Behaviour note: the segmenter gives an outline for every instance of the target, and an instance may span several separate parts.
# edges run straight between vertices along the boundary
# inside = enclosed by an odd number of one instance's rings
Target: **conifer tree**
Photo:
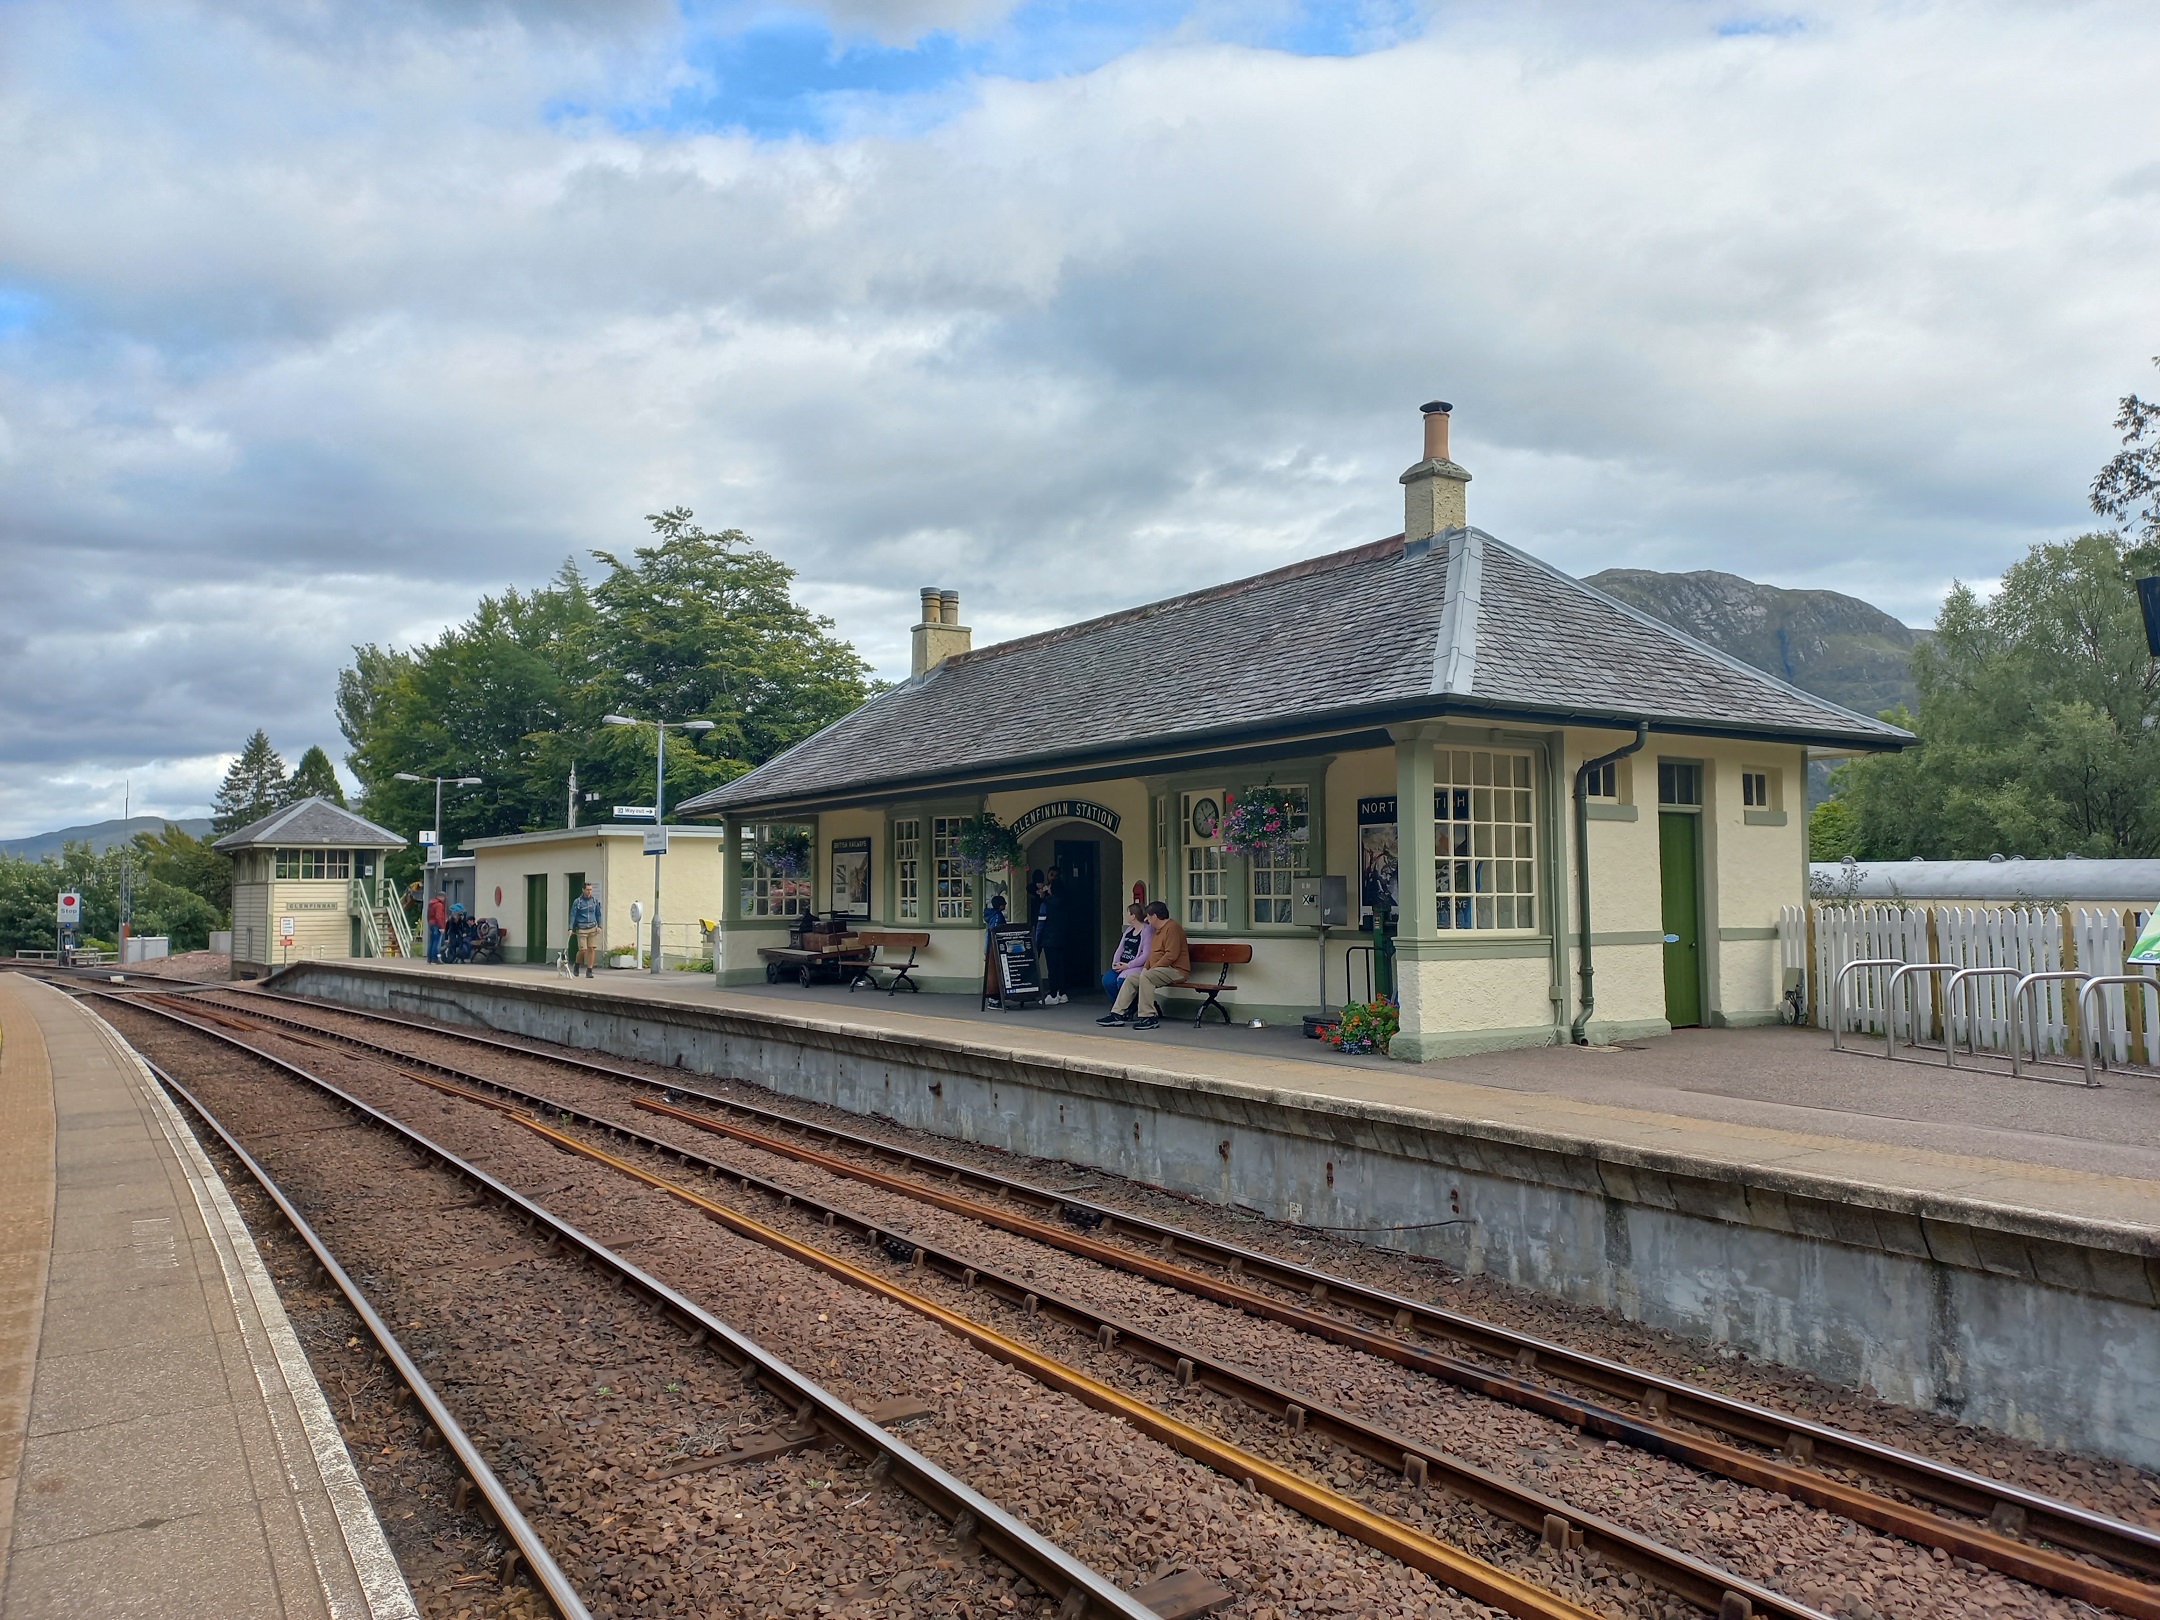
[[[214,800],[213,828],[220,837],[266,816],[281,804],[287,775],[283,761],[271,745],[264,730],[259,729],[246,741],[240,754],[226,774]]]
[[[346,802],[331,761],[321,746],[310,746],[301,757],[280,795],[281,803],[291,804],[310,797],[320,797],[340,806]]]

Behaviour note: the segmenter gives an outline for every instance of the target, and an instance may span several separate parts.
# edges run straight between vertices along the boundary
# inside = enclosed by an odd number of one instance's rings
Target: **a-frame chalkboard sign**
[[[990,930],[986,952],[986,971],[981,1007],[985,1009],[994,1002],[1009,1011],[1039,1003],[1045,992],[1040,982],[1031,926],[1023,923],[1003,926]]]

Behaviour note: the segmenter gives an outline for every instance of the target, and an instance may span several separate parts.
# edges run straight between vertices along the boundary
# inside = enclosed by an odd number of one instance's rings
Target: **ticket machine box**
[[[1347,878],[1340,876],[1313,876],[1293,879],[1293,923],[1311,927],[1347,927],[1350,923]]]

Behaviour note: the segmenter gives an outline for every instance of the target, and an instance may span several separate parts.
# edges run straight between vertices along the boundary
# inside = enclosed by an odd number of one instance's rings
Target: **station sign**
[[[645,830],[642,841],[644,855],[663,856],[668,853],[669,830],[665,825]]]
[[[284,915],[278,919],[278,934],[280,946],[289,947],[293,945],[296,936],[297,920],[294,916]]]
[[[642,819],[647,820],[657,819],[655,808],[651,806],[618,806],[612,808],[611,814],[615,819],[624,820]]]
[[[62,891],[57,898],[57,923],[62,929],[79,927],[81,920],[81,895],[76,891]]]

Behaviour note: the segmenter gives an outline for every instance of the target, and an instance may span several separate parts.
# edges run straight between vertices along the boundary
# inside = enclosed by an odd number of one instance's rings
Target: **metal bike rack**
[[[1964,981],[1986,977],[2006,977],[2014,979],[2022,977],[2023,970],[2010,967],[1973,967],[1961,969],[1952,975],[1945,988],[1945,1067],[1955,1067],[1955,1048],[1954,1026],[1950,1021],[1955,1011],[1957,992]],[[1968,1031],[1968,1049],[1977,1061],[1979,1055],[1977,1045],[1978,1007],[1976,989],[1971,996],[1967,1013]]]
[[[2104,1057],[2099,1057],[2105,1029],[2093,1019],[2092,1006],[2095,993],[2104,987],[2112,985],[2145,987],[2154,991],[2156,1012],[2160,1012],[2160,980],[2148,974],[2118,974],[2092,977],[2078,989],[2078,1005],[2080,1027],[2084,1035],[2085,1084],[2090,1087],[2100,1084],[2095,1077],[2096,1057],[2100,1068],[2107,1066]],[[2160,1030],[2160,1019],[2156,1019],[2152,1029]],[[2125,1013],[2127,1025],[2128,1009],[2126,1005]]]
[[[2020,1055],[2020,1017],[2029,991],[2034,991],[2040,983],[2055,981],[2088,981],[2092,976],[2076,970],[2057,970],[2029,973],[2019,978],[2013,991],[2010,1012],[2010,1056],[2012,1077],[2024,1077]],[[2042,1062],[2037,1043],[2038,1003],[2034,998],[2033,1067],[2038,1068]],[[2085,1083],[2089,1085],[2098,1083],[2088,1079]]]
[[[1845,1026],[1845,989],[1848,975],[1859,969],[1870,968],[1886,968],[1894,970],[1907,965],[1900,959],[1857,959],[1840,966],[1833,983],[1832,1008],[1833,1050],[1842,1050],[1842,1036]]]
[[[1884,1000],[1886,1031],[1885,1057],[1895,1059],[1896,1038],[1895,1029],[1898,988],[1909,974],[1951,973],[1954,977],[1961,971],[1955,963],[1906,963],[1892,973],[1885,991]],[[1922,1044],[1918,1038],[1918,1009],[1915,1004],[1910,1019],[1915,1037],[1906,1044],[1916,1046]],[[1947,1016],[1944,1023],[1946,1044],[1951,1034]]]

